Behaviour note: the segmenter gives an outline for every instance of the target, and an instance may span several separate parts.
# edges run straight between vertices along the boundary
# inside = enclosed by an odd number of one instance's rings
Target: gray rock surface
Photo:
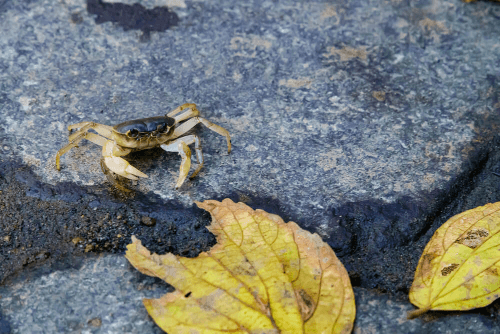
[[[325,236],[336,232],[328,220],[327,208],[356,200],[376,199],[392,202],[406,195],[416,198],[436,189],[442,189],[458,173],[472,141],[481,130],[476,124],[491,114],[497,97],[496,83],[498,55],[493,51],[500,28],[492,3],[469,5],[454,2],[414,3],[414,10],[406,2],[376,7],[375,2],[330,4],[257,2],[235,7],[233,3],[181,2],[186,8],[174,7],[181,20],[177,26],[160,33],[151,33],[150,41],[141,43],[135,30],[124,31],[117,23],[96,24],[92,16],[86,14],[85,1],[45,1],[5,3],[2,12],[2,56],[3,132],[16,143],[11,149],[45,181],[53,184],[64,181],[92,185],[105,182],[99,163],[100,149],[89,142],[62,157],[63,171],[57,172],[54,167],[54,153],[66,142],[68,124],[89,120],[105,124],[113,124],[135,118],[159,115],[187,101],[196,103],[207,118],[227,128],[233,136],[234,153],[225,155],[223,139],[204,129],[200,129],[207,162],[201,176],[178,191],[173,190],[179,164],[178,155],[166,153],[157,160],[145,160],[136,164],[151,177],[139,183],[141,190],[153,192],[166,199],[176,199],[188,205],[193,201],[241,190],[287,203],[296,220],[306,220]],[[83,19],[74,23],[71,16],[76,13]]]
[[[142,303],[142,298],[157,298],[170,290],[166,284],[140,274],[131,268],[124,256],[108,256],[81,259],[78,267],[64,270],[51,270],[51,274],[33,272],[28,280],[22,277],[5,287],[0,287],[0,306],[10,322],[13,333],[164,333],[149,317]]]
[[[489,171],[499,169],[495,138],[499,122],[500,9],[497,4],[485,2],[466,4],[457,0],[304,2],[251,0],[243,3],[178,0],[111,1],[83,0],[0,1],[0,181],[3,218],[0,222],[0,283],[11,272],[45,261],[61,262],[65,253],[122,252],[132,233],[141,235],[160,252],[171,251],[191,255],[210,246],[211,238],[202,227],[209,219],[192,207],[193,201],[229,197],[278,214],[323,237],[336,250],[349,271],[353,284],[363,289],[377,288],[388,293],[386,300],[407,294],[419,255],[435,229],[451,215],[500,198],[499,180]],[[234,151],[227,155],[223,138],[201,126],[195,128],[203,143],[205,165],[198,177],[185,183],[178,191],[173,190],[181,159],[176,154],[153,150],[128,156],[131,163],[150,176],[134,185],[138,195],[125,198],[110,188],[99,166],[101,148],[87,141],[63,156],[61,172],[55,170],[55,153],[67,142],[67,125],[83,121],[113,124],[132,119],[162,114],[185,102],[196,102],[204,117],[230,130]],[[58,331],[89,330],[91,313],[69,325],[69,308],[89,309],[89,305],[67,306],[57,303],[61,321],[55,320],[51,328]],[[465,327],[470,333],[481,333],[484,326],[498,326],[495,304],[483,312],[493,315],[493,325],[479,312],[445,319],[459,328],[467,318],[481,325]],[[128,315],[108,321],[101,313],[102,328],[142,328],[145,314]],[[63,296],[72,289],[69,271],[59,271],[54,279]],[[3,306],[1,312],[15,331],[20,315]],[[116,289],[98,291],[92,300],[118,299]],[[418,320],[403,328],[422,333],[431,328]],[[142,217],[157,219],[154,227],[141,225]],[[373,332],[383,332],[383,318],[376,319]],[[32,328],[38,328],[45,319],[32,317]],[[363,332],[362,318],[358,318],[357,330]],[[25,282],[15,288],[21,292]]]
[[[477,333],[500,333],[500,325],[487,314],[480,315],[456,312],[432,312],[421,318],[410,320],[407,319],[407,312],[415,309],[407,300],[403,300],[380,293],[376,291],[359,288],[354,288],[357,305],[357,316],[353,333],[361,334],[368,333]]]
[[[12,281],[8,286],[0,287],[0,305],[11,324],[13,333],[162,333],[161,329],[152,322],[141,302],[142,298],[157,298],[173,289],[159,280],[144,276],[133,269],[123,256],[108,255],[82,259],[72,259],[79,264],[72,269],[58,270],[42,267]],[[406,320],[406,313],[415,308],[407,301],[372,290],[360,288],[354,288],[357,310],[354,333],[478,333],[500,333],[500,325],[487,315],[464,314],[445,312],[431,312],[422,319]]]

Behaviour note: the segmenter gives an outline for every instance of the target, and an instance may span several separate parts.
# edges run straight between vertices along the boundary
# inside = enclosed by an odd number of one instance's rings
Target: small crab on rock
[[[199,116],[199,111],[194,103],[185,103],[164,116],[160,116],[128,121],[112,126],[105,125],[92,122],[83,122],[67,126],[70,132],[69,143],[58,151],[56,157],[56,168],[60,171],[60,157],[76,146],[81,140],[86,139],[103,147],[102,152],[101,167],[106,174],[106,168],[119,175],[132,180],[137,180],[141,177],[149,177],[131,165],[121,157],[135,151],[149,149],[160,146],[164,150],[170,152],[178,152],[182,159],[179,176],[175,188],[178,189],[184,182],[189,172],[191,164],[191,151],[188,146],[194,143],[198,162],[198,166],[190,178],[196,177],[204,163],[199,137],[194,134],[182,136],[187,132],[200,123],[219,134],[226,137],[228,149],[228,154],[231,150],[231,141],[229,131]],[[88,132],[92,129],[99,134]],[[71,133],[73,129],[79,129],[75,132]]]

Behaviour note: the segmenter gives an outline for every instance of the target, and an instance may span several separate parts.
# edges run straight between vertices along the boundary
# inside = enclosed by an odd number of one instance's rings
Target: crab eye
[[[164,132],[165,128],[166,128],[165,124],[159,124],[158,126],[157,124],[157,129],[155,129],[159,132]]]
[[[128,131],[127,131],[126,135],[129,137],[135,138],[136,137],[139,135],[139,131],[137,129],[133,129]]]

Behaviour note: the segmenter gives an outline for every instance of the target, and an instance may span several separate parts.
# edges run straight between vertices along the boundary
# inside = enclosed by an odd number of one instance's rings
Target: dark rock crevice
[[[156,7],[152,9],[148,9],[137,3],[130,5],[122,3],[110,3],[99,0],[87,0],[87,10],[89,14],[94,14],[96,23],[99,24],[107,22],[112,22],[126,30],[141,30],[143,33],[142,40],[148,40],[151,32],[159,32],[164,31],[178,24],[179,18],[176,13],[170,10],[166,7]]]
[[[136,236],[151,250],[160,254],[170,252],[190,257],[197,256],[201,251],[208,250],[215,242],[215,237],[204,228],[210,221],[210,215],[197,207],[185,207],[175,201],[165,201],[153,194],[134,193],[133,195],[118,193],[106,184],[95,187],[87,187],[65,182],[53,186],[41,182],[30,168],[13,161],[1,161],[0,166],[0,211],[3,217],[0,221],[0,284],[10,275],[17,271],[32,267],[44,262],[55,262],[72,255],[82,255],[89,252],[100,252],[123,253],[132,235]]]

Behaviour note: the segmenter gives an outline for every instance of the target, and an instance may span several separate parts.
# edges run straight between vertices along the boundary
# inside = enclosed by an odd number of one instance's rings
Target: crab
[[[197,167],[190,177],[195,177],[203,166],[204,161],[199,138],[196,134],[183,135],[195,126],[200,123],[217,133],[226,137],[229,154],[231,150],[231,141],[229,131],[199,116],[199,112],[195,103],[185,103],[164,116],[159,116],[128,121],[112,126],[90,122],[82,122],[68,126],[69,133],[69,143],[58,151],[56,155],[56,168],[60,171],[60,157],[76,146],[81,140],[86,139],[103,147],[102,152],[101,167],[106,174],[105,167],[111,171],[128,179],[137,180],[141,177],[147,178],[148,176],[130,164],[122,157],[132,152],[154,148],[159,146],[166,151],[179,153],[182,159],[180,167],[180,172],[175,186],[176,190],[183,184],[189,173],[191,165],[191,152],[189,145],[194,144],[198,163]],[[98,134],[88,132],[92,129]],[[71,134],[74,129],[78,130]]]

